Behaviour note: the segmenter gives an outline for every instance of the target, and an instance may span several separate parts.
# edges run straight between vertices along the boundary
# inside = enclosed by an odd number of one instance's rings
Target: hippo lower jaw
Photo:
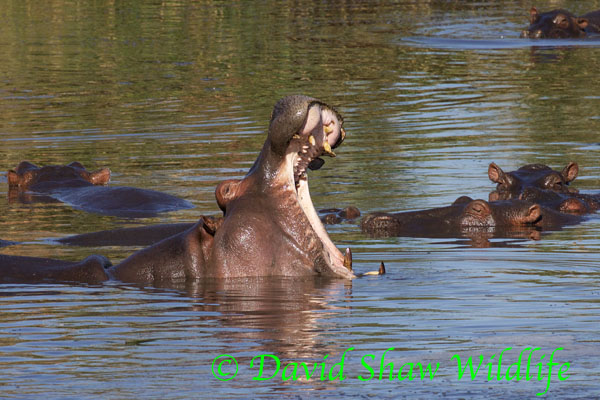
[[[352,256],[349,248],[346,249],[345,255],[342,254],[331,240],[315,209],[310,196],[308,184],[308,180],[306,178],[298,181],[296,185],[297,191],[297,199],[298,203],[308,220],[313,230],[320,240],[323,246],[323,250],[325,261],[331,269],[333,273],[342,277],[350,279],[355,277],[352,271]]]
[[[340,252],[330,238],[315,209],[310,196],[306,168],[319,169],[325,162],[319,158],[323,153],[335,158],[335,155],[332,149],[338,146],[345,138],[345,131],[341,128],[341,124],[334,112],[325,106],[310,107],[309,115],[303,132],[299,132],[292,140],[298,142],[290,146],[291,150],[285,157],[287,185],[294,187],[298,204],[322,244],[324,261],[334,274],[346,278],[351,279],[355,277],[352,271],[352,257],[351,252],[348,247],[344,255]],[[305,135],[309,135],[307,141]]]

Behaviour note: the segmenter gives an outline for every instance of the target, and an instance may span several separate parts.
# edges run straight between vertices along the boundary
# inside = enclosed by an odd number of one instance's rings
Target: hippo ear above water
[[[539,15],[538,11],[536,7],[532,7],[530,10],[530,17],[529,19],[531,24],[533,24],[538,20],[539,16]]]
[[[503,184],[510,187],[513,183],[512,178],[508,175],[498,166],[492,162],[488,168],[488,176],[490,180],[494,182],[499,184]]]
[[[102,168],[102,169],[92,172],[89,175],[89,182],[95,185],[103,185],[107,184],[110,180],[110,170],[107,168]]]
[[[562,170],[561,174],[567,183],[573,181],[578,175],[578,164],[573,162],[571,162]]]
[[[588,26],[589,23],[587,18],[577,18],[576,21],[577,24],[581,30],[585,30]]]

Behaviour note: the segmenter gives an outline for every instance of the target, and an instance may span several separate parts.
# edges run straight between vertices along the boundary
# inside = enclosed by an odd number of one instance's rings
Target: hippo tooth
[[[330,145],[326,140],[324,143],[324,149],[325,153],[332,157],[334,157],[336,156],[332,149]]]
[[[298,134],[294,134],[292,138],[295,139],[300,139],[301,136]]]
[[[316,143],[316,141],[313,135],[310,135],[309,138],[309,142],[313,147]]]
[[[351,248],[346,248],[346,252],[345,252],[343,264],[348,270],[352,271],[352,253],[350,249]]]
[[[385,266],[383,262],[381,262],[379,269],[380,270],[374,271],[369,271],[364,273],[363,276],[379,275],[383,275],[386,273],[385,268]]]
[[[327,135],[328,134],[332,132],[333,132],[333,128],[330,123],[330,125],[328,125],[324,126],[324,131]]]

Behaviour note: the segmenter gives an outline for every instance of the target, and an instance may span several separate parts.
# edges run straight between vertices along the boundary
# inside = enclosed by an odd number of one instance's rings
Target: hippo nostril
[[[534,32],[534,36],[533,36],[534,38],[538,38],[538,39],[543,37],[543,32],[540,30],[538,30]]]
[[[523,30],[520,35],[520,38],[529,38],[529,31],[527,30]]]

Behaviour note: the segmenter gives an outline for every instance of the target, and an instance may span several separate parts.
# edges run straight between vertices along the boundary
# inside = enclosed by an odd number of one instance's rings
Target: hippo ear
[[[217,186],[215,190],[215,195],[219,208],[225,213],[228,203],[237,197],[237,190],[241,180],[231,179],[232,180],[227,180],[220,183]]]
[[[89,180],[92,184],[97,185],[104,185],[108,183],[110,179],[110,171],[108,168],[104,168],[93,172],[89,174]]]
[[[13,170],[9,170],[7,173],[7,178],[9,186],[10,187],[17,187],[19,184],[19,178],[17,173]]]
[[[588,27],[588,19],[586,18],[577,18],[576,21],[577,24],[581,30],[583,30]]]
[[[577,177],[578,173],[578,164],[573,162],[571,162],[562,170],[561,174],[564,179],[567,183],[572,181]]]
[[[499,184],[503,184],[509,186],[513,183],[510,177],[502,171],[502,169],[493,162],[488,166],[488,176],[490,180],[494,182]]]
[[[539,220],[542,216],[542,212],[541,207],[537,204],[533,204],[533,205],[529,207],[525,220],[526,223],[534,223]]]
[[[469,203],[469,202],[473,201],[473,199],[467,196],[461,196],[455,200],[452,204],[452,205],[465,204]]]
[[[533,24],[538,20],[539,16],[539,15],[538,11],[536,7],[532,7],[530,10],[530,23]]]

